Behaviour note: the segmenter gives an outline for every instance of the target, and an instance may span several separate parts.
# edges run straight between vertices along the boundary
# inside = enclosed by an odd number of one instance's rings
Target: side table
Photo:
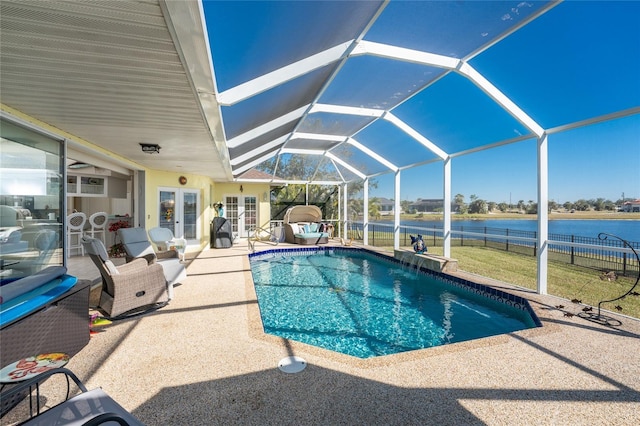
[[[47,353],[21,359],[6,366],[0,370],[0,393],[6,385],[18,383],[32,378],[40,374],[53,369],[62,367],[67,364],[70,358],[68,354],[62,353]],[[37,413],[40,409],[39,402],[39,385],[36,385],[36,391]],[[33,412],[31,393],[31,387],[29,393],[29,406],[30,412]],[[68,378],[67,379],[67,398],[70,388]]]

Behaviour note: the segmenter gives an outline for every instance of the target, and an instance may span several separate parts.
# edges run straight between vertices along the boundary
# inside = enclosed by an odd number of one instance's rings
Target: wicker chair
[[[98,268],[102,277],[103,285],[99,306],[111,317],[125,316],[131,313],[135,313],[148,308],[153,308],[166,305],[169,300],[167,289],[167,283],[163,268],[158,264],[149,264],[145,259],[136,259],[129,263],[116,267],[109,259],[105,247],[101,240],[84,236],[82,242],[84,248]]]
[[[124,228],[118,229],[117,233],[125,249],[127,262],[140,258],[144,258],[150,264],[158,263],[162,266],[168,285],[169,299],[173,299],[173,286],[183,281],[187,276],[185,266],[180,261],[178,252],[174,250],[155,252],[144,228],[136,227],[138,228]]]

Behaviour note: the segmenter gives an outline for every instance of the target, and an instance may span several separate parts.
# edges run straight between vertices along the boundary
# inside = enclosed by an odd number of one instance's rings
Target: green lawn
[[[618,277],[614,282],[600,279],[600,272],[596,270],[549,261],[547,293],[569,299],[579,299],[583,303],[597,307],[599,301],[616,298],[627,292],[635,282],[636,277]],[[527,288],[536,289],[536,257],[515,254],[483,247],[451,247],[451,257],[458,259],[459,269]],[[640,319],[640,296],[629,295],[625,298],[617,301],[603,304],[601,308],[617,312],[616,306],[623,308],[620,313]],[[429,247],[430,253],[442,254],[442,247]],[[640,283],[635,290],[640,292]]]

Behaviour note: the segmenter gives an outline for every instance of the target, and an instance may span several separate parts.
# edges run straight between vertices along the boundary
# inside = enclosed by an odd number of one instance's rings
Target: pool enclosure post
[[[451,179],[451,157],[449,156],[443,161],[443,208],[443,255],[446,257],[451,257]]]
[[[538,168],[537,172],[538,180],[537,184],[538,188],[538,210],[537,255],[537,292],[540,294],[547,294],[548,250],[548,147],[548,135],[544,132],[538,140],[537,148]]]
[[[347,189],[347,183],[343,183],[343,200],[342,229],[342,238],[347,238],[347,232],[348,210]]]
[[[364,179],[363,194],[363,198],[364,196],[363,203],[363,244],[368,246],[368,235],[369,223],[368,219],[369,213],[368,205],[369,199],[369,179],[368,177]]]
[[[400,235],[400,199],[401,195],[400,174],[400,170],[395,171],[395,181],[394,198],[395,196],[394,205],[394,249],[397,250],[399,249]]]

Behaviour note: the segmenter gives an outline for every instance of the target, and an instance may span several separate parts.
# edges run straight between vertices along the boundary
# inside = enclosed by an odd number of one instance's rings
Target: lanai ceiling
[[[435,1],[306,1],[302,2],[182,1],[55,1],[2,0],[0,36],[2,103],[151,168],[204,174],[220,181],[235,179],[254,167],[278,179],[337,183],[400,170],[496,146],[536,138],[572,123],[639,113],[640,85],[636,70],[625,67],[625,57],[640,55],[639,2]],[[160,155],[142,154],[138,143],[157,143],[162,146]],[[600,32],[601,23],[616,23],[614,32]],[[590,45],[590,55],[579,55],[578,46]]]

